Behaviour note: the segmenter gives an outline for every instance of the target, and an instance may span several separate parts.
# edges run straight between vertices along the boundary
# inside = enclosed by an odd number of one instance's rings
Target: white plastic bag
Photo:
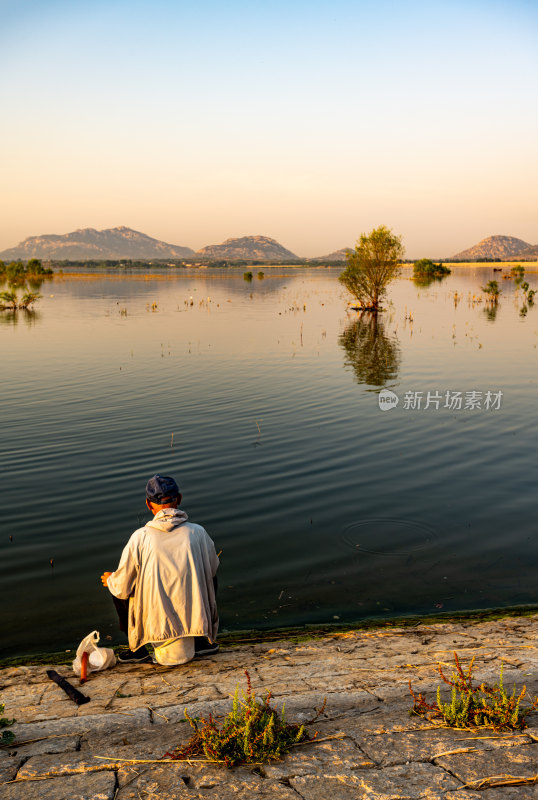
[[[116,659],[112,648],[105,648],[97,646],[100,639],[100,635],[98,631],[94,631],[84,638],[77,649],[76,656],[73,662],[73,670],[77,675],[81,676],[81,661],[83,653],[87,652],[88,656],[87,673],[103,670],[112,667],[116,664]]]

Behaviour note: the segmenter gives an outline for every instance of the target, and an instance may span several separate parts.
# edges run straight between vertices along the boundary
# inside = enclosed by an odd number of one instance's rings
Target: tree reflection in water
[[[31,328],[40,318],[40,313],[30,309],[13,310],[9,309],[10,310],[0,310],[0,325],[16,325],[20,322],[22,322]]]
[[[397,378],[401,357],[401,352],[397,338],[393,335],[389,337],[386,333],[384,324],[375,313],[364,312],[343,331],[339,338],[339,343],[345,351],[346,357],[344,362],[345,366],[351,366],[355,373],[358,383],[377,387],[381,387]]]
[[[423,288],[427,288],[436,283],[440,283],[447,278],[447,275],[433,275],[420,274],[412,276],[413,283],[417,286]]]
[[[493,322],[496,320],[498,308],[498,304],[494,303],[486,303],[483,308],[483,312],[486,316],[486,317],[489,322]]]

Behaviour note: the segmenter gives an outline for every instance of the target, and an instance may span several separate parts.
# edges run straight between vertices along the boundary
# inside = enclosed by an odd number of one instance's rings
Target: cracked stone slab
[[[15,752],[0,751],[0,785],[15,778],[17,772],[24,760],[24,757]]]
[[[138,800],[142,797],[146,800],[183,800],[187,798],[223,800],[251,800],[255,797],[261,800],[298,800],[297,795],[289,786],[276,781],[264,780],[258,776],[246,773],[238,776],[236,772],[222,769],[190,774],[184,763],[177,762],[164,766],[156,765],[132,775],[130,782],[123,785],[116,796],[116,800]]]
[[[360,779],[365,790],[378,800],[391,800],[402,797],[428,797],[427,791],[431,793],[432,797],[436,793],[440,794],[452,789],[460,788],[460,782],[446,771],[428,763],[411,763],[407,765],[392,766],[380,770],[361,773]]]
[[[436,670],[438,659],[450,667],[455,648],[467,664],[473,655],[477,655],[476,679],[498,680],[501,661],[505,660],[505,682],[515,680],[520,688],[525,682],[530,694],[536,693],[538,653],[535,647],[538,616],[477,623],[437,623],[416,628],[349,632],[299,642],[283,639],[222,649],[216,657],[178,667],[147,665],[120,665],[105,673],[92,673],[84,690],[93,700],[78,710],[47,678],[44,665],[0,669],[0,689],[9,690],[6,712],[18,720],[13,729],[19,740],[64,735],[67,745],[50,745],[64,740],[51,738],[12,750],[14,760],[4,751],[0,752],[0,774],[11,776],[25,765],[20,760],[28,757],[29,770],[39,764],[35,759],[60,750],[55,760],[62,763],[102,755],[117,759],[120,791],[129,791],[130,782],[157,765],[129,764],[121,758],[159,758],[189,737],[191,731],[182,714],[186,706],[193,715],[223,714],[229,711],[235,686],[245,689],[244,669],[248,669],[257,695],[271,689],[277,709],[285,702],[289,722],[304,722],[312,718],[327,694],[328,708],[312,726],[323,737],[342,730],[347,738],[328,742],[327,753],[314,754],[323,744],[295,748],[285,760],[267,766],[275,771],[263,778],[246,769],[228,771],[205,764],[185,767],[183,786],[197,799],[242,796],[251,800],[267,795],[269,785],[274,796],[290,791],[297,800],[297,790],[286,785],[288,780],[309,779],[304,787],[311,793],[325,781],[324,800],[333,800],[337,785],[344,785],[345,797],[376,798],[380,787],[361,783],[390,777],[390,770],[423,768],[421,790],[416,773],[400,787],[389,786],[385,796],[401,797],[406,788],[422,800],[529,800],[537,795],[534,786],[493,789],[478,793],[461,788],[462,780],[449,789],[435,782],[443,770],[427,761],[437,755],[439,764],[460,758],[454,765],[460,769],[466,756],[487,757],[494,767],[499,753],[529,749],[538,745],[538,713],[530,715],[522,738],[462,741],[457,731],[425,733],[423,718],[408,716],[412,703],[406,683],[410,676],[415,689],[433,697],[440,680]],[[42,787],[55,782],[56,787],[79,776],[74,774],[8,786]],[[351,769],[353,751],[375,766]],[[437,745],[444,751],[469,747],[480,752],[440,755]],[[112,770],[86,772],[81,778],[112,777]],[[72,672],[67,665],[57,670],[72,679]],[[424,740],[418,750],[414,741],[417,736]]]
[[[366,800],[417,800],[422,797],[426,800],[443,800],[446,792],[460,787],[461,783],[442,769],[431,764],[415,763],[390,767],[379,770],[369,770],[350,776],[307,776],[290,779],[290,785],[306,800]]]
[[[538,714],[534,713],[528,717],[529,725],[523,732],[535,742],[538,742],[538,719],[537,721]],[[534,720],[531,723],[531,718]]]
[[[176,762],[172,765],[147,767],[147,765],[133,765],[122,770],[122,774],[120,782],[120,788],[114,800],[152,800],[182,800],[186,798],[192,798],[196,796],[188,787],[187,783],[189,779],[185,772],[184,765]]]
[[[110,770],[114,770],[116,764],[112,761],[97,759],[90,754],[76,752],[67,757],[58,758],[57,754],[49,754],[34,756],[24,763],[17,773],[17,779],[25,779],[41,777],[52,777],[82,773],[89,773]]]
[[[90,715],[83,717],[73,717],[27,723],[16,723],[9,729],[14,732],[16,739],[21,741],[47,735],[68,733],[79,734],[91,731],[104,734],[113,730],[123,729],[151,722],[150,711],[146,708],[139,708],[126,713],[113,713]]]
[[[46,737],[38,741],[31,741],[25,744],[25,741],[16,742],[9,748],[8,752],[22,756],[24,758],[45,754],[58,754],[75,751],[79,749],[81,739],[81,735],[66,735],[68,736]]]
[[[325,700],[327,700],[323,716],[328,717],[337,716],[348,711],[359,711],[373,708],[378,704],[373,697],[366,692],[361,691],[349,692],[328,692],[309,691],[290,697],[272,697],[271,705],[280,711],[285,703],[286,718],[293,722],[306,723],[316,715],[316,711],[322,707]]]
[[[227,785],[233,786],[246,783],[258,788],[263,782],[259,774],[255,773],[252,767],[236,767],[232,770],[225,769],[222,765],[191,761],[169,761],[165,764],[133,763],[126,763],[118,769],[118,785],[121,790],[136,782],[139,777],[148,773],[166,776],[168,774],[175,776],[174,780],[180,778],[187,787],[206,790]]]
[[[217,788],[217,790],[200,788],[194,796],[203,800],[207,798],[207,800],[250,800],[254,797],[260,800],[300,800],[294,790],[285,783],[268,781],[261,781],[255,786],[248,783],[227,783]]]
[[[290,785],[303,800],[365,800],[366,797],[378,800],[377,795],[365,793],[364,788],[357,777],[350,775],[346,776],[336,775],[332,776],[310,776],[291,778]]]
[[[492,788],[485,791],[471,791],[463,789],[455,792],[448,792],[443,796],[442,800],[538,800],[538,785],[525,785],[517,787],[506,787]]]
[[[534,743],[520,747],[512,747],[475,753],[470,753],[446,756],[435,759],[435,763],[441,766],[456,776],[465,784],[490,776],[510,775],[520,777],[532,777],[538,773],[538,745]]]
[[[338,718],[339,724],[346,727],[346,731],[355,738],[369,734],[377,734],[424,729],[424,720],[416,715],[410,716],[409,712],[410,706],[410,701],[406,698],[390,703],[380,702],[370,709],[366,709],[362,712],[345,714]]]
[[[54,720],[58,718],[73,718],[77,716],[77,709],[71,701],[63,702],[59,701],[48,704],[46,703],[38,705],[14,706],[10,706],[10,709],[16,719],[21,723]]]
[[[315,691],[323,691],[323,686],[328,686],[328,680],[326,679],[325,684],[321,683],[321,687],[312,684],[310,679],[298,680],[288,679],[280,673],[273,679],[269,678],[265,684],[259,684],[254,687],[256,696],[261,698],[270,690],[273,698],[276,697],[286,698],[292,695],[302,695],[306,690]],[[341,688],[332,681],[330,681],[331,688],[338,689]],[[352,686],[347,688],[353,688]]]
[[[416,674],[410,675],[400,675],[397,680],[390,683],[384,683],[383,679],[376,681],[375,678],[368,683],[368,689],[378,698],[382,701],[389,703],[407,701],[409,707],[411,707],[413,702],[408,687],[408,681],[411,680],[413,690],[417,693],[419,692],[425,695],[436,695],[437,686],[441,681],[430,673],[426,679],[420,679]]]
[[[491,750],[503,747],[514,747],[530,744],[530,739],[520,735],[495,738],[493,734],[490,738],[470,738],[474,736],[468,731],[417,729],[413,731],[362,736],[354,733],[353,737],[368,756],[382,766],[386,766],[404,763],[412,761],[429,761],[438,756],[449,751],[465,749]]]
[[[223,699],[223,694],[214,687],[210,686],[204,686],[192,689],[188,691],[178,692],[159,693],[154,695],[146,694],[142,697],[135,698],[140,706],[140,701],[145,701],[152,707],[160,711],[162,707],[177,705],[179,699],[185,707],[202,703],[206,704],[215,702]],[[114,700],[113,706],[119,707],[123,705],[123,701]],[[233,698],[233,690],[229,695]]]
[[[210,712],[215,717],[228,713],[231,706],[229,698],[215,701],[205,701],[194,703],[181,703],[170,706],[166,706],[152,705],[152,708],[156,708],[160,714],[154,716],[153,721],[156,725],[181,722],[185,721],[185,709],[191,717],[208,717]]]
[[[190,738],[192,730],[188,724],[156,726],[154,725],[138,726],[125,730],[115,731],[105,735],[92,735],[91,732],[82,738],[80,752],[88,758],[98,756],[110,756],[114,758],[161,759],[166,752],[186,743]]]
[[[290,752],[282,761],[272,761],[261,768],[263,775],[268,778],[279,779],[288,779],[292,777],[313,774],[350,774],[355,770],[372,768],[376,766],[359,748],[348,739],[343,739],[309,744],[294,748]]]
[[[87,775],[76,775],[39,781],[22,781],[2,786],[2,800],[114,800],[116,785],[115,776],[110,773],[95,773]]]

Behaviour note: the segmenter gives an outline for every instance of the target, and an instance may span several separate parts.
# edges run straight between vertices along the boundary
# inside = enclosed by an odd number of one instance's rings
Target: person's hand
[[[103,586],[107,588],[107,584],[109,576],[113,573],[111,572],[104,572],[101,576],[101,581]]]

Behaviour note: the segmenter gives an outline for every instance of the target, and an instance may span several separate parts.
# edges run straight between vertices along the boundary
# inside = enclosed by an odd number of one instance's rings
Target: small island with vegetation
[[[22,261],[13,261],[7,264],[0,260],[0,281],[6,281],[8,289],[0,292],[0,311],[29,311],[32,305],[41,298],[41,294],[37,291],[45,278],[52,276],[54,270],[43,267],[41,260],[32,257],[25,265]],[[23,294],[19,296],[17,289],[23,289]]]
[[[413,263],[413,276],[420,278],[437,278],[451,274],[451,269],[443,265],[443,263],[436,263],[430,259],[426,258],[422,258]]]

